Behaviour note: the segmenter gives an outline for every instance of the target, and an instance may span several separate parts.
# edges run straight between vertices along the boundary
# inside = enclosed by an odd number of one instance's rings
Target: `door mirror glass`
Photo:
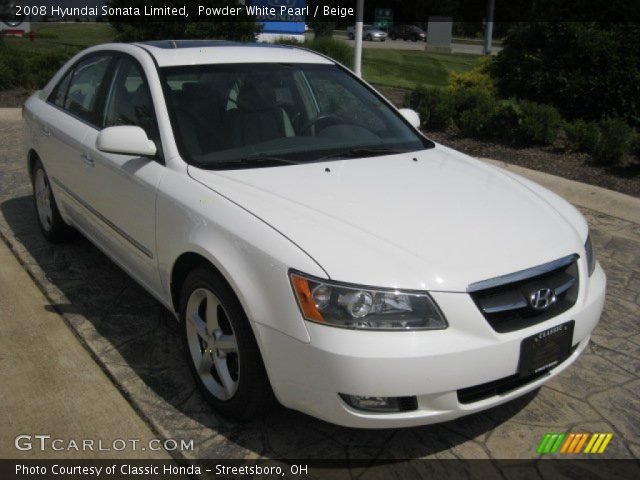
[[[415,111],[411,109],[405,108],[403,108],[399,110],[401,114],[413,127],[418,128],[420,127],[420,119],[419,114]]]
[[[136,156],[152,156],[156,154],[157,149],[155,143],[149,139],[144,130],[138,126],[126,125],[128,126],[118,126],[108,127],[102,130],[99,134],[96,143],[97,149],[104,152]]]

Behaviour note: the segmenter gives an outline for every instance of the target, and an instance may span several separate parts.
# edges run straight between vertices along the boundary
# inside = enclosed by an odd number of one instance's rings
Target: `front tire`
[[[202,266],[197,268],[188,275],[184,282],[181,293],[180,314],[182,338],[188,363],[199,389],[207,401],[222,414],[240,419],[247,419],[255,416],[273,404],[273,394],[270,387],[260,352],[248,320],[236,296],[223,278],[211,268]]]
[[[44,237],[49,241],[53,243],[60,243],[69,240],[73,234],[73,230],[69,225],[65,223],[61,216],[56,202],[54,197],[49,178],[40,160],[36,159],[33,166],[33,196],[38,219],[39,227]]]

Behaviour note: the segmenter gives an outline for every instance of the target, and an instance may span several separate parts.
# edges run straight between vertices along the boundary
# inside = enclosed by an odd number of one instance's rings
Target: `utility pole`
[[[491,54],[494,14],[495,0],[487,0],[487,10],[485,22],[484,43],[483,53],[486,55],[490,55]]]
[[[356,9],[356,21],[354,33],[355,41],[355,56],[354,63],[355,61],[354,70],[355,74],[359,77],[363,76],[361,70],[362,58],[362,45],[363,23],[363,18],[364,0],[357,0]]]

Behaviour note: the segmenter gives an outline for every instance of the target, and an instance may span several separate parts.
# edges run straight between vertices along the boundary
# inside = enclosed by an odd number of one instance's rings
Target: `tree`
[[[504,39],[504,47],[491,66],[491,72],[501,96],[515,96],[553,105],[566,117],[572,119],[599,120],[605,117],[623,117],[632,125],[640,125],[640,25],[635,23],[556,22],[539,22],[513,25]]]
[[[198,21],[191,19],[173,19],[169,22],[157,21],[152,18],[149,22],[144,17],[129,21],[119,18],[111,23],[116,32],[117,40],[124,41],[138,41],[168,39],[219,39],[241,41],[253,41],[261,28],[254,19],[244,15],[236,16],[234,21],[218,21],[214,22]],[[110,0],[108,4],[112,7],[137,7],[142,10],[145,4],[150,4],[145,0]],[[199,5],[210,7],[219,7],[227,5],[238,6],[231,0],[200,0]],[[182,7],[185,3],[179,0],[167,0],[162,4],[171,7]]]

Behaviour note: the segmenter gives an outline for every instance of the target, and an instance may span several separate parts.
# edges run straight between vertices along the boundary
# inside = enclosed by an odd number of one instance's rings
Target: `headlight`
[[[448,325],[442,313],[428,293],[396,290],[390,290],[337,283],[312,277],[296,272],[291,272],[290,278],[294,293],[302,314],[306,320],[333,326],[353,329],[372,330],[426,330],[447,328]]]
[[[586,258],[588,266],[588,276],[590,277],[593,273],[595,269],[596,262],[590,237],[590,234],[588,234],[587,239],[585,243]]]

